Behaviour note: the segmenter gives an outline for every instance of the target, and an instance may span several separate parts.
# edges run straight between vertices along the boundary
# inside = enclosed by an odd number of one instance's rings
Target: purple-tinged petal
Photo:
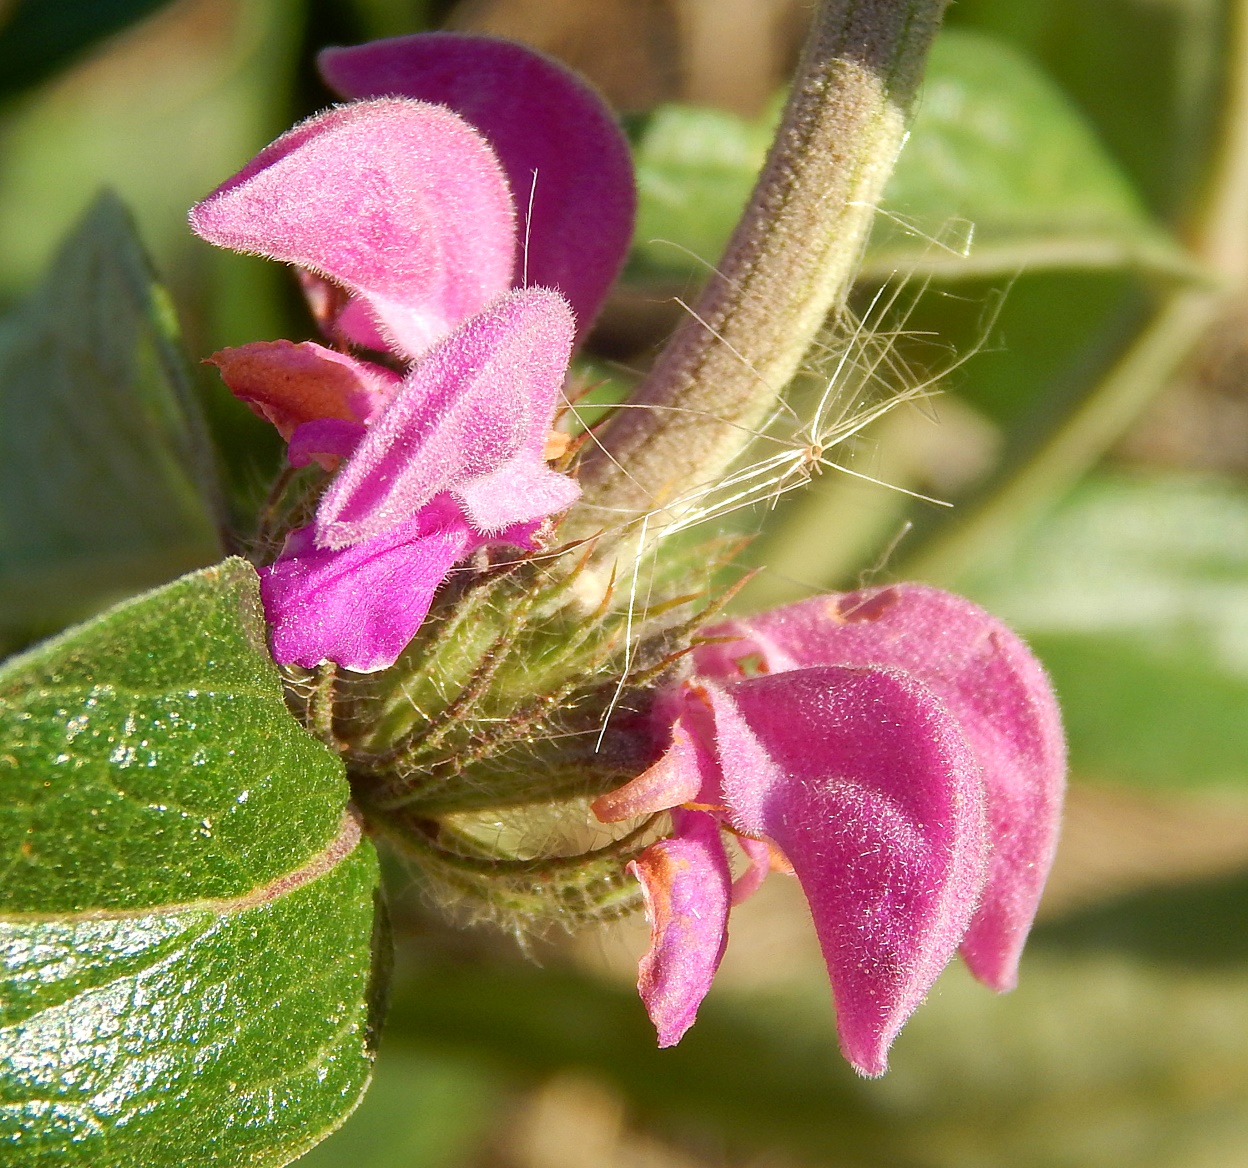
[[[575,497],[567,488],[552,492],[548,481],[530,473],[540,457],[560,393],[571,349],[573,324],[570,312],[558,294],[539,288],[507,293],[430,350],[416,367],[327,490],[317,511],[318,540],[323,546],[338,547],[375,537],[410,516],[443,490],[472,494],[471,483],[486,476],[496,476],[490,486],[489,531],[559,510]]]
[[[287,459],[291,467],[301,467],[316,459],[326,471],[334,469],[340,460],[351,455],[363,437],[366,428],[362,423],[333,418],[325,418],[306,422],[298,426],[291,435],[287,449]]]
[[[284,438],[289,439],[297,426],[323,418],[366,423],[379,412],[397,389],[401,378],[380,366],[355,359],[311,342],[296,343],[285,340],[255,342],[218,351],[205,360],[218,368],[229,391],[277,428]]]
[[[515,219],[506,178],[488,145],[472,127],[446,108],[398,98],[357,103],[329,110],[290,130],[190,212],[191,227],[211,243],[299,265],[330,279],[364,302],[377,328],[397,351],[414,357],[511,285]]]
[[[447,105],[479,130],[494,148],[508,177],[521,222],[516,237],[515,280],[560,290],[573,306],[582,333],[589,328],[619,270],[631,239],[636,201],[629,147],[605,100],[581,78],[559,63],[515,42],[451,33],[432,33],[383,40],[355,47],[323,50],[318,60],[323,77],[342,95],[355,98],[394,94]]]
[[[679,810],[673,813],[674,834],[651,845],[627,869],[641,881],[651,933],[651,946],[640,962],[638,991],[657,1032],[661,1049],[675,1045],[695,1021],[698,1008],[708,990],[726,947],[731,877],[717,822],[705,813]]]
[[[742,832],[775,840],[791,862],[808,902],[828,968],[836,1005],[839,1037],[845,1057],[865,1076],[883,1074],[889,1045],[958,946],[970,920],[983,880],[986,847],[979,769],[956,724],[928,689],[903,672],[820,666],[741,681],[720,690],[710,689],[724,797],[733,823]]]
[[[622,787],[598,797],[590,808],[601,823],[613,823],[670,809],[696,800],[704,789],[718,789],[718,767],[702,739],[683,716],[677,718],[672,727],[670,744],[657,762]]]
[[[991,846],[989,874],[982,901],[961,948],[971,972],[995,990],[1008,990],[1016,984],[1019,956],[1032,923],[1056,847],[1065,777],[1065,749],[1058,707],[1045,672],[1021,640],[1001,622],[961,597],[922,585],[905,584],[809,600],[707,631],[744,637],[743,643],[710,645],[699,651],[698,668],[725,677],[734,657],[759,652],[773,672],[810,664],[875,665],[906,670],[930,688],[958,722],[982,769]]]
[[[312,668],[326,659],[358,672],[372,672],[392,665],[420,627],[436,590],[453,564],[479,542],[465,521],[455,516],[455,508],[441,499],[413,518],[369,540],[341,550],[317,548],[311,527],[294,532],[281,558],[260,571],[262,601],[271,629],[272,652],[277,662]]]
[[[296,274],[310,311],[322,334],[341,345],[347,344],[379,351],[388,350],[390,342],[380,332],[364,302],[350,297],[346,291],[329,280],[304,268],[295,268]]]

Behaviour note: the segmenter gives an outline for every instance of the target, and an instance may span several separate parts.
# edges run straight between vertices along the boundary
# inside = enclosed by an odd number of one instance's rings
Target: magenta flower
[[[374,59],[385,64],[384,91],[404,94],[340,106],[293,128],[190,212],[192,228],[210,242],[297,265],[318,322],[337,342],[383,351],[407,373],[310,343],[258,342],[214,355],[229,388],[286,436],[292,466],[316,459],[328,469],[343,464],[319,504],[313,524],[293,533],[277,562],[260,572],[276,660],[311,667],[328,660],[361,672],[392,665],[421,624],[438,586],[457,561],[489,542],[536,548],[541,521],[566,509],[579,493],[573,480],[548,468],[543,458],[577,327],[591,322],[622,261],[631,229],[634,199],[627,144],[599,98],[565,69],[518,46],[477,38],[417,37],[339,52],[350,77]],[[501,101],[507,116],[485,120],[486,138],[448,104],[475,119]],[[472,79],[491,85],[490,102],[474,105]],[[441,75],[448,54],[455,59],[455,85]],[[589,182],[573,182],[573,170],[585,166]],[[519,224],[513,192],[525,200]],[[540,174],[531,192],[526,167]]]
[[[1011,988],[1056,842],[1065,764],[1059,716],[1046,676],[1023,644],[1005,626],[962,598],[921,586],[898,586],[815,599],[707,630],[712,638],[695,652],[697,676],[670,696],[662,714],[668,746],[653,768],[594,804],[598,818],[610,822],[674,807],[672,835],[651,846],[633,866],[646,898],[653,942],[641,966],[639,989],[664,1046],[676,1043],[693,1021],[724,951],[729,904],[751,893],[771,866],[791,866],[808,900],[836,999],[841,1050],[861,1074],[881,1075],[891,1041],[958,948],[977,977],[999,991]],[[738,837],[750,867],[731,885],[723,830]]]

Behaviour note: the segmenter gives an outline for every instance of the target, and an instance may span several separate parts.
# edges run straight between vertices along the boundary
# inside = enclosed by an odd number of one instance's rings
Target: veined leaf
[[[1188,276],[1197,275],[1195,264],[1166,231],[1150,218],[1134,190],[1068,98],[1030,61],[994,37],[946,30],[933,47],[917,115],[887,191],[864,259],[863,276],[876,279],[900,272],[960,279],[1019,272],[1025,269],[1140,268]],[[635,148],[640,207],[631,268],[634,279],[675,281],[704,278],[723,250],[764,160],[779,112],[778,102],[754,122],[720,110],[681,106],[662,107],[649,120]]]
[[[1190,212],[1193,200],[1201,197],[1224,116],[1224,86],[1233,60],[1232,9],[1220,0],[1048,0],[1043,4],[1003,4],[998,0],[959,0],[947,17],[959,27],[972,27],[1018,46],[1051,75],[1096,125],[1097,133],[1152,208],[1164,214]]]
[[[1067,96],[1033,62],[994,38],[962,31],[944,33],[934,44],[914,125],[888,187],[871,238],[863,271],[866,276],[889,276],[895,271],[957,278],[1049,268],[1138,268],[1189,276],[1198,275],[1196,264],[1148,214],[1138,195]]]
[[[369,1077],[374,1039],[377,869],[374,853],[346,805],[348,791],[340,762],[302,730],[285,709],[279,680],[265,647],[255,571],[233,559],[138,598],[10,662],[0,673],[0,856],[0,1145],[6,1165],[90,1164],[94,1168],[177,1165],[283,1165],[338,1126],[355,1105]]]
[[[44,282],[24,305],[0,324],[0,632],[49,631],[119,598],[220,558],[211,457],[182,357],[172,306],[150,271],[127,213],[114,196],[102,195],[66,242]]]
[[[1070,738],[1073,770],[1088,777],[1156,785],[1241,785],[1248,782],[1248,569],[1248,492],[1236,484],[1176,476],[1097,478],[1084,485],[1030,537],[1008,565],[991,566],[964,583],[974,596],[1025,634],[1054,677]]]

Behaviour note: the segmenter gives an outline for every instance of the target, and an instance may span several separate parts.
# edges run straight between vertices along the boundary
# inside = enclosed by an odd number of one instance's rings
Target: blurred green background
[[[841,407],[923,385],[932,396],[899,408],[827,458],[865,478],[824,471],[810,485],[733,520],[755,538],[746,558],[763,568],[740,602],[756,608],[831,588],[915,575],[966,591],[1017,626],[1048,665],[1062,698],[1072,743],[1072,803],[1056,871],[1018,992],[997,999],[951,968],[899,1040],[887,1078],[858,1081],[837,1056],[825,980],[797,889],[779,877],[734,916],[729,958],[697,1026],[677,1050],[658,1052],[630,983],[645,927],[535,942],[526,956],[508,939],[445,926],[408,874],[393,872],[399,977],[376,1082],[354,1119],[302,1162],[320,1168],[605,1168],[715,1165],[1081,1168],[1232,1168],[1248,1162],[1248,116],[1248,4],[1211,0],[965,0],[953,7],[853,303],[871,330],[833,329],[803,392],[813,402],[848,344],[854,357],[813,431],[778,435],[794,449],[827,436]],[[201,400],[219,449],[226,507],[242,527],[278,462],[276,440],[197,363],[221,345],[314,332],[287,272],[198,243],[185,227],[185,210],[293,121],[331,102],[311,63],[319,47],[450,24],[527,38],[590,73],[625,115],[637,152],[642,219],[625,279],[597,331],[583,372],[607,398],[626,393],[716,256],[758,168],[803,25],[803,5],[787,0],[135,0],[13,0],[0,4],[0,372],[14,386],[0,438],[10,480],[34,474],[70,491],[60,467],[27,457],[24,429],[55,389],[28,379],[12,336],[40,310],[28,297],[101,186],[119,194],[170,293],[182,336],[156,328],[152,361]],[[0,651],[220,552],[212,532],[144,528],[122,569],[60,545],[51,557],[18,528],[39,525],[39,501],[0,513]],[[50,599],[32,584],[42,572],[69,573],[79,591]],[[937,508],[903,490],[957,504]]]

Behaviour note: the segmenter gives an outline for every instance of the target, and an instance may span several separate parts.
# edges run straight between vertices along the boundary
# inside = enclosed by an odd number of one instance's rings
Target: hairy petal
[[[305,423],[325,419],[365,423],[378,413],[396,390],[401,379],[385,368],[344,355],[312,342],[296,343],[285,340],[255,342],[218,351],[206,360],[217,367],[229,391],[276,427],[288,441],[295,428]]]
[[[816,667],[737,682],[720,690],[710,689],[725,798],[733,824],[742,832],[775,840],[790,861],[810,906],[832,984],[842,1051],[865,1076],[884,1073],[888,1046],[955,951],[970,920],[982,884],[986,845],[978,767],[956,724],[927,688],[905,674],[887,670]]]
[[[678,716],[672,727],[670,744],[658,761],[627,784],[594,800],[590,808],[602,823],[618,822],[670,809],[696,800],[705,789],[718,790],[718,767],[711,753],[684,716]]]
[[[1002,623],[964,598],[923,585],[904,584],[808,600],[707,631],[743,637],[741,644],[716,644],[699,651],[698,667],[722,677],[730,675],[733,658],[758,652],[774,672],[810,664],[876,665],[905,670],[928,686],[957,720],[982,769],[991,846],[989,873],[982,901],[961,948],[971,972],[995,990],[1008,990],[1016,984],[1019,958],[1038,905],[1056,846],[1065,777],[1065,748],[1057,703],[1042,667],[1019,638]]]
[[[775,866],[775,849],[768,841],[758,840],[745,836],[737,836],[736,841],[747,860],[747,868],[733,883],[731,891],[731,901],[734,906],[752,897]]]
[[[541,288],[508,292],[431,349],[415,368],[326,491],[317,512],[317,537],[322,547],[339,547],[378,536],[409,517],[440,492],[453,491],[466,503],[469,516],[481,501],[483,513],[474,523],[479,531],[491,532],[548,515],[568,505],[576,497],[576,485],[562,475],[556,490],[539,459],[561,391],[571,347],[573,326],[570,312],[558,294]],[[482,479],[480,500],[473,494],[473,484]]]
[[[328,84],[345,97],[362,98],[392,93],[448,106],[478,129],[492,145],[507,175],[521,222],[516,235],[515,274],[519,282],[558,289],[573,306],[582,332],[591,324],[623,262],[633,230],[635,195],[630,154],[626,140],[605,101],[584,80],[554,60],[514,42],[453,33],[432,33],[382,40],[351,48],[326,49],[319,57],[319,67]]]
[[[260,153],[251,163],[190,211],[191,227],[211,243],[302,266],[337,283],[366,306],[373,325],[396,352],[415,357],[511,284],[515,218],[508,184],[489,146],[474,129],[448,109],[408,99],[383,99],[333,108],[295,127]]]
[[[380,333],[373,317],[363,301],[351,297],[345,290],[326,278],[305,268],[296,268],[296,275],[304,294],[309,309],[321,332],[339,345],[350,344],[383,352],[390,347],[390,341]]]
[[[494,532],[512,524],[544,517],[564,511],[579,497],[579,488],[573,479],[550,468],[536,452],[526,449],[495,471],[472,479],[452,489],[474,527],[481,532]]]
[[[702,812],[677,810],[673,814],[673,835],[650,846],[627,869],[641,881],[651,933],[651,946],[640,962],[638,990],[649,1015],[657,1030],[660,1048],[675,1045],[692,1024],[720,962],[726,945],[731,875],[716,819]]]
[[[283,555],[272,565],[260,570],[262,599],[270,628],[274,657],[280,663],[312,668],[326,659],[358,672],[372,672],[392,665],[423,622],[435,592],[453,564],[479,542],[469,526],[444,499],[407,521],[373,538],[344,549],[333,550],[317,547],[312,527],[294,532]]]

